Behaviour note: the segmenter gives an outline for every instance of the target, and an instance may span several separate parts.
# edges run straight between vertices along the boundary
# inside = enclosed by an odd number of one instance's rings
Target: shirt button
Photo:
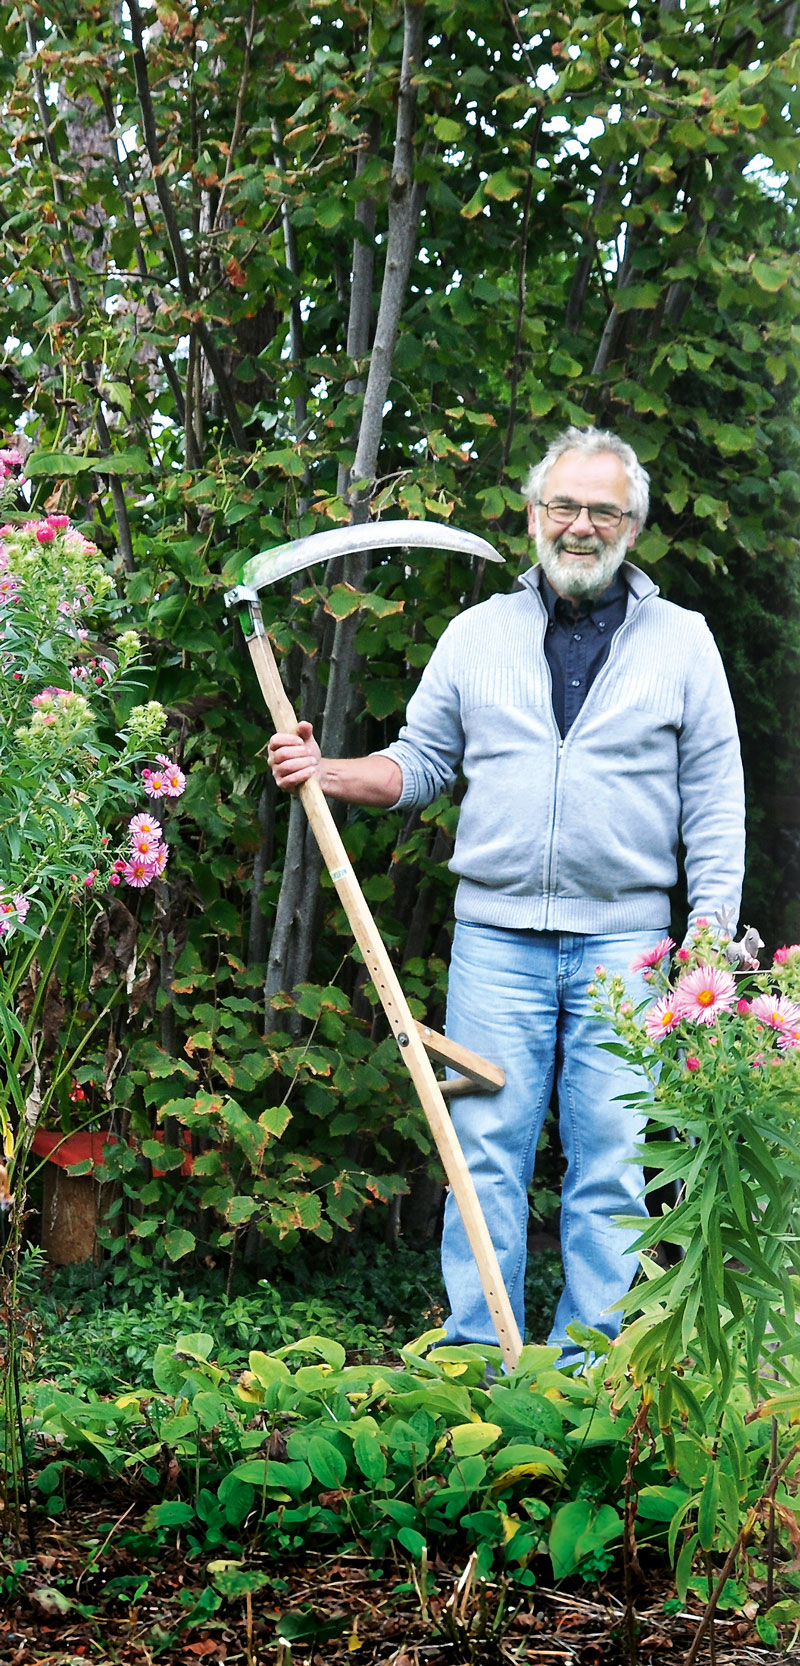
[[[605,629],[605,622],[601,620],[596,621],[597,629],[601,631]]]
[[[572,679],[571,686],[578,689],[581,685],[581,679]]]
[[[574,641],[578,642],[582,640],[581,633],[575,632],[573,638]]]

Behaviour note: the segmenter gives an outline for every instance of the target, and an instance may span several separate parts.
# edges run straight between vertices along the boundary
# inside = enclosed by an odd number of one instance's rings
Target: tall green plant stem
[[[735,1543],[728,1554],[690,1648],[685,1658],[684,1666],[695,1666],[701,1644],[712,1622],[727,1581],[738,1557],[747,1545],[764,1506],[772,1504],[780,1481],[800,1452],[800,1441],[796,1441],[778,1468],[772,1470],[770,1478],[757,1503],[749,1511]]]

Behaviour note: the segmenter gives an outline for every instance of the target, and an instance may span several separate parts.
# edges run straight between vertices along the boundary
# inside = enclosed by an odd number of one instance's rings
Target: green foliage
[[[140,698],[164,701],[191,769],[168,891],[154,919],[145,905],[129,1028],[104,1020],[78,1074],[92,1114],[122,1134],[108,1177],[118,1184],[103,1234],[123,1277],[205,1256],[327,1240],[385,1202],[411,1220],[429,1167],[429,1143],[334,896],[298,819],[274,799],[263,755],[268,720],[223,610],[222,591],[255,551],[348,519],[368,404],[365,394],[398,185],[392,178],[405,11],[391,0],[364,10],[277,0],[266,26],[239,0],[222,9],[162,6],[157,30],[136,6],[121,20],[54,0],[45,18],[3,14],[0,129],[4,351],[0,422],[20,434],[32,486],[19,514],[69,511],[109,555],[146,647]],[[796,544],[790,516],[797,490],[797,52],[785,11],[693,1],[678,10],[614,5],[527,14],[498,3],[427,4],[409,119],[418,218],[405,239],[409,266],[365,491],[374,514],[437,518],[489,535],[508,563],[477,578],[464,559],[432,552],[412,565],[398,549],[372,569],[299,576],[264,597],[264,613],[288,686],[337,752],[356,753],[385,745],[448,619],[528,562],[519,484],[531,460],[566,421],[611,423],[652,470],[654,518],[637,549],[668,595],[710,613],[731,671],[749,766],[754,832],[745,913],[777,936],[800,936],[796,910]],[[410,821],[350,813],[343,836],[418,1010],[441,1019],[456,807],[439,803]]]
[[[596,1578],[618,1549],[623,1532],[619,1490],[630,1458],[632,1394],[612,1396],[603,1362],[574,1377],[554,1369],[554,1348],[526,1346],[515,1372],[486,1384],[486,1364],[500,1362],[498,1349],[441,1346],[442,1332],[430,1332],[389,1362],[348,1365],[341,1344],[325,1335],[310,1334],[269,1352],[250,1348],[246,1370],[217,1353],[211,1332],[180,1334],[155,1349],[151,1376],[112,1400],[40,1381],[26,1390],[30,1437],[47,1456],[36,1477],[39,1497],[57,1515],[76,1473],[104,1486],[116,1477],[154,1500],[142,1528],[159,1543],[180,1528],[191,1548],[206,1555],[223,1546],[241,1559],[257,1546],[278,1558],[315,1544],[361,1545],[380,1559],[393,1544],[417,1562],[444,1540],[477,1547],[485,1574],[494,1566],[526,1584],[535,1558],[548,1555],[557,1581],[575,1573]],[[676,1464],[658,1434],[637,1453],[638,1539],[674,1554],[693,1488],[716,1473],[704,1405],[709,1386],[701,1371],[687,1374],[684,1432]],[[716,1529],[714,1544],[723,1550],[743,1517],[757,1509],[771,1460],[768,1418],[732,1421],[722,1446],[735,1470],[723,1469],[726,1527]],[[777,1495],[789,1547],[797,1519],[792,1484],[784,1482]],[[678,1587],[684,1595],[690,1562],[681,1552]],[[781,1427],[781,1450],[798,1454],[787,1426]]]

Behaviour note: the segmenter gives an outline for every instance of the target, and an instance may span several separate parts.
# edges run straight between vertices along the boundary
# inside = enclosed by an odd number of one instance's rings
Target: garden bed
[[[73,1666],[73,1662],[99,1659],[111,1666],[183,1666],[208,1659],[257,1666],[334,1666],[353,1659],[366,1666],[500,1666],[504,1662],[526,1662],[528,1666],[630,1666],[623,1589],[612,1574],[596,1587],[520,1589],[508,1583],[470,1579],[470,1562],[438,1558],[429,1568],[426,1592],[403,1561],[376,1562],[369,1554],[322,1555],[283,1565],[256,1552],[247,1562],[248,1571],[266,1580],[256,1593],[225,1600],[215,1588],[209,1564],[188,1558],[180,1544],[143,1548],[145,1507],[131,1507],[122,1491],[116,1498],[81,1496],[60,1522],[37,1522],[37,1552],[0,1558],[0,1590],[5,1590],[4,1617],[0,1623],[0,1660],[19,1666]],[[682,1661],[694,1637],[702,1607],[691,1598],[683,1608],[660,1570],[643,1574],[635,1595],[638,1666]],[[763,1645],[746,1615],[725,1613],[716,1619],[715,1666],[778,1666],[788,1655]],[[707,1664],[714,1658],[706,1646],[699,1659]]]

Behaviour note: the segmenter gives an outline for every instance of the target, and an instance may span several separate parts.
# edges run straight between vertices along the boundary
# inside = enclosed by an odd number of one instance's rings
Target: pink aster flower
[[[54,541],[56,535],[56,531],[47,521],[37,524],[35,531],[35,537],[40,544],[48,544]]]
[[[114,887],[118,886],[121,882],[119,874],[112,872],[108,881],[109,885]]]
[[[30,905],[29,899],[19,892],[13,896],[13,905],[20,923],[23,923],[29,911]]]
[[[163,873],[167,864],[169,852],[169,847],[163,843],[159,845],[154,854],[154,862],[155,872],[158,877]]]
[[[166,784],[165,791],[167,797],[176,798],[183,794],[186,784],[186,777],[177,765],[171,765],[163,771]]]
[[[160,798],[168,795],[167,790],[166,778],[164,772],[158,771],[143,770],[142,777],[145,792],[152,798]]]
[[[18,467],[22,465],[23,461],[22,453],[16,448],[3,448],[0,452],[0,461],[7,467]]]
[[[800,1027],[786,1027],[780,1031],[777,1037],[777,1046],[782,1051],[791,1050],[800,1047]]]
[[[686,948],[682,947],[677,952],[676,958],[681,962],[686,962],[689,958],[689,952]]]
[[[696,1056],[691,1055],[686,1057],[686,1069],[691,1072],[695,1072],[701,1068],[701,1060]]]
[[[162,827],[158,820],[148,812],[142,812],[133,817],[129,825],[129,832],[132,839],[142,834],[149,836],[156,844],[162,839]]]
[[[649,968],[656,967],[660,962],[675,946],[674,941],[668,936],[658,941],[652,948],[637,955],[630,965],[630,971],[634,972]]]
[[[152,834],[141,832],[133,835],[130,842],[134,856],[140,859],[151,862],[155,859],[158,841]]]
[[[800,945],[796,944],[782,947],[775,950],[773,961],[773,965],[781,965],[785,964],[796,956],[800,954]]]
[[[720,968],[702,965],[685,974],[680,981],[675,992],[675,999],[681,1016],[698,1023],[710,1024],[714,1022],[718,1013],[729,1009],[735,1000],[735,983],[731,973]]]
[[[736,1010],[741,1015],[747,1015],[750,1011],[750,1003],[746,998],[742,997],[736,1001]]]
[[[761,1023],[771,1028],[779,1030],[787,1029],[800,1024],[800,1004],[782,996],[761,995],[754,998],[751,1004],[751,1014]]]
[[[156,871],[155,863],[136,856],[134,856],[124,867],[122,876],[132,888],[144,888],[148,886],[155,875]]]
[[[60,514],[52,514],[47,516],[47,523],[56,530],[61,530],[67,528],[70,523],[70,519],[68,515]]]
[[[647,1012],[644,1022],[644,1027],[649,1039],[655,1040],[673,1030],[679,1021],[680,1016],[675,999],[672,995],[664,995]]]

